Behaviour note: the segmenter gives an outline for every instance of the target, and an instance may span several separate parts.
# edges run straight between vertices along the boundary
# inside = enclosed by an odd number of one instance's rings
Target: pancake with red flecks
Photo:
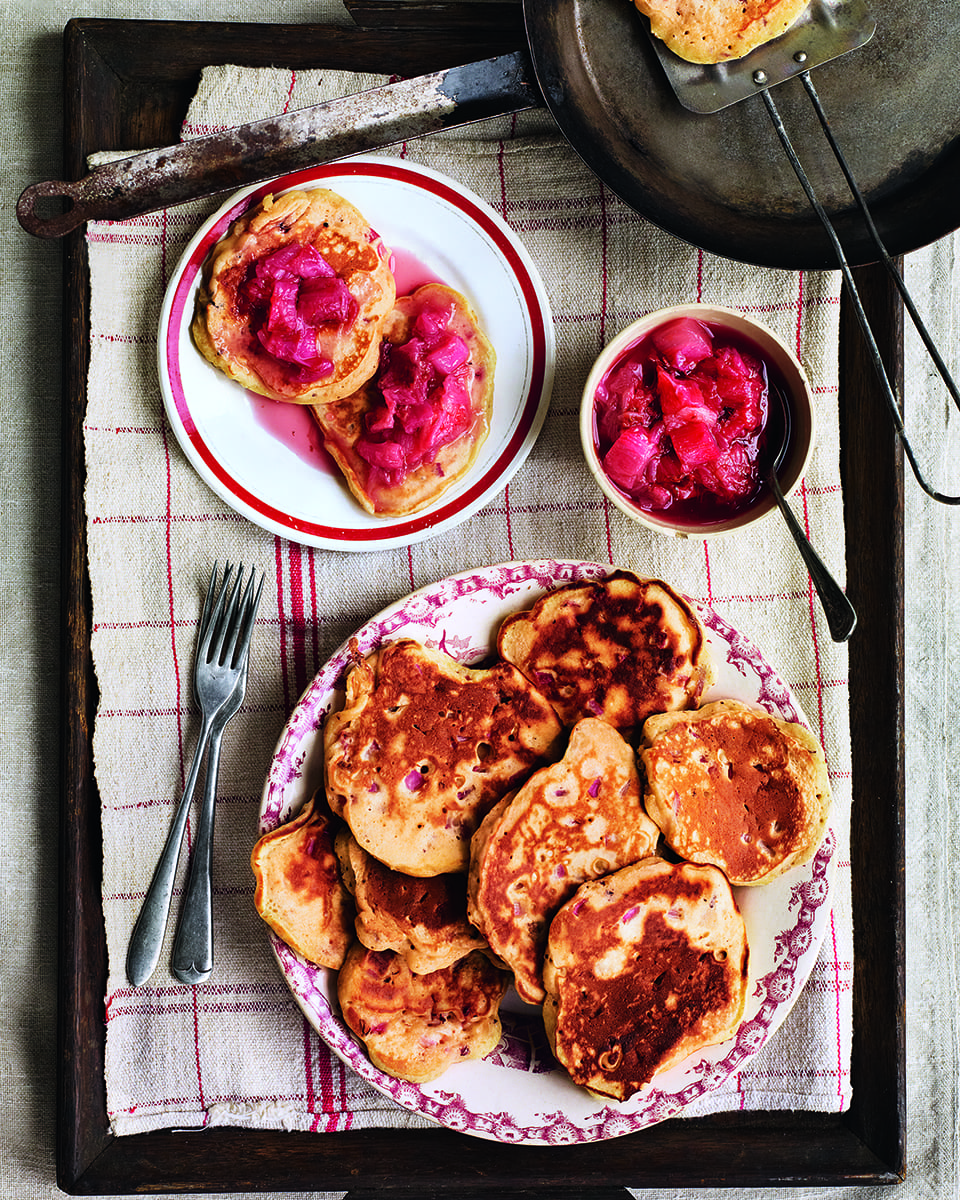
[[[749,953],[745,925],[728,882],[719,869],[651,857],[598,880],[585,883],[561,908],[551,923],[543,973],[547,996],[543,1009],[545,1028],[554,1054],[576,1083],[603,1097],[626,1100],[654,1077],[703,1048],[724,1042],[737,1031],[746,1003]]]
[[[552,758],[562,730],[553,708],[517,669],[500,661],[487,668],[465,666],[443,652],[406,638],[383,645],[366,658],[357,658],[347,676],[344,707],[327,718],[324,728],[325,774],[328,803],[346,821],[359,845],[386,865],[407,875],[426,876],[467,871],[472,833],[493,805],[538,767]]]
[[[251,864],[256,880],[254,903],[261,918],[293,949],[307,960],[329,968],[339,967],[353,938],[354,904],[342,881],[334,841],[339,824],[330,814],[321,794],[315,794],[293,819],[265,834],[255,843],[251,855]]]
[[[653,853],[660,833],[645,812],[633,750],[609,724],[590,717],[574,726],[562,761],[538,770],[514,793],[503,799],[486,817],[472,840],[467,907],[471,920],[487,936],[491,950],[513,970],[518,994],[531,1004],[543,1001],[542,960],[549,922],[560,905],[583,883]]]
[[[646,775],[645,806],[669,845],[682,859],[719,866],[734,885],[762,885],[811,858],[824,838],[831,801],[831,791],[823,749],[808,729],[732,700],[719,700],[690,713],[661,714],[646,721],[640,753]]]
[[[650,19],[651,32],[665,43],[671,51],[687,61],[700,64],[715,64],[739,58],[786,32],[796,22],[807,6],[809,0],[634,0],[637,9]]]
[[[502,623],[497,639],[500,657],[516,666],[552,703],[565,725],[571,726],[584,717],[601,717],[629,738],[652,713],[695,707],[714,675],[703,627],[692,606],[663,581],[641,578],[629,572],[616,571],[603,580],[570,583],[539,598],[530,610],[512,615]]]
[[[337,837],[335,847],[341,865],[342,877],[356,904],[355,933],[362,944],[371,950],[390,950],[399,954],[414,974],[426,974],[445,968],[474,951],[486,947],[486,940],[468,920],[466,904],[466,880],[463,874],[447,874],[428,877],[413,877],[391,870],[360,847],[349,831],[343,830]]]
[[[481,953],[474,952],[449,967],[424,975],[414,974],[400,955],[390,951],[372,951],[356,942],[350,950],[337,978],[338,999],[345,1024],[363,1041],[373,1064],[388,1075],[418,1083],[430,1082],[456,1063],[484,1057],[495,1048],[501,1037],[499,1007],[510,978]]]

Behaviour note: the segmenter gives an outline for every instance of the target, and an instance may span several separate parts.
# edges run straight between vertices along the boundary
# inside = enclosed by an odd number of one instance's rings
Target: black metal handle
[[[761,93],[781,143],[808,199],[831,241],[860,326],[897,433],[912,471],[921,489],[933,500],[948,505],[960,505],[960,496],[951,496],[937,491],[924,477],[904,427],[900,403],[886,371],[850,268],[832,222],[821,204],[790,140],[769,90]],[[867,212],[866,204],[832,135],[808,74],[804,72],[801,77],[828,136],[828,140],[863,212]],[[938,368],[960,408],[960,397],[946,367],[932,346],[932,341],[910,300],[907,308]],[[895,266],[884,249],[872,220],[868,219],[868,228],[888,269],[892,273],[902,297],[907,298],[907,290]]]

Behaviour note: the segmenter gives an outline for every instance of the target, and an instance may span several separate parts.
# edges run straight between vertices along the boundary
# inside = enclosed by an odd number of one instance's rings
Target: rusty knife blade
[[[120,220],[241,187],[308,167],[395,144],[490,117],[536,107],[543,103],[529,57],[523,50],[403,80],[282,115],[250,123],[169,147],[142,152],[98,167],[77,182],[45,181],[26,187],[17,203],[17,217],[23,229],[38,237],[59,238],[92,219]],[[43,217],[37,205],[64,205],[66,210]]]

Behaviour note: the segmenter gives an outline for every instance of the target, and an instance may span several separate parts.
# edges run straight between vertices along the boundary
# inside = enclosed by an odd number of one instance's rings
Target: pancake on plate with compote
[[[399,299],[383,323],[379,365],[375,374],[356,391],[339,399],[314,405],[312,411],[322,431],[325,447],[336,461],[357,501],[371,514],[385,517],[410,515],[432,504],[469,470],[489,432],[494,390],[495,353],[466,297],[440,283],[430,283]]]
[[[395,303],[396,289],[389,250],[356,207],[329,189],[317,188],[267,196],[237,220],[213,249],[203,268],[191,330],[196,346],[213,365],[251,391],[278,400],[302,404],[326,403],[352,393],[373,375],[378,366],[383,322]]]

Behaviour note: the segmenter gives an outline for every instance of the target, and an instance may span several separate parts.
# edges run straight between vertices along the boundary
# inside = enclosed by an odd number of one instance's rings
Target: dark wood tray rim
[[[855,936],[853,1102],[846,1114],[767,1113],[672,1121],[605,1144],[549,1149],[483,1142],[442,1129],[411,1132],[385,1130],[323,1135],[217,1128],[195,1133],[153,1132],[117,1139],[108,1128],[103,1074],[106,955],[100,894],[100,819],[91,747],[97,690],[90,656],[90,607],[83,505],[83,420],[88,359],[88,269],[84,239],[76,233],[63,244],[65,297],[62,532],[62,685],[57,1170],[60,1189],[76,1195],[182,1192],[348,1190],[352,1200],[374,1195],[527,1197],[538,1195],[595,1200],[626,1196],[623,1188],[879,1184],[901,1182],[905,1172],[903,612],[903,475],[899,449],[884,415],[848,306],[841,315],[841,429],[848,545],[848,590],[861,618],[850,651],[854,787],[852,838]],[[510,4],[427,5],[418,11],[416,37],[390,29],[390,7],[353,3],[368,28],[76,19],[64,30],[65,178],[81,177],[87,154],[96,149],[149,147],[174,141],[202,66],[215,62],[298,67],[321,66],[413,74],[513,50],[525,40],[519,6]],[[883,271],[872,265],[856,271],[878,342],[894,377],[902,377],[902,326],[899,302]]]

